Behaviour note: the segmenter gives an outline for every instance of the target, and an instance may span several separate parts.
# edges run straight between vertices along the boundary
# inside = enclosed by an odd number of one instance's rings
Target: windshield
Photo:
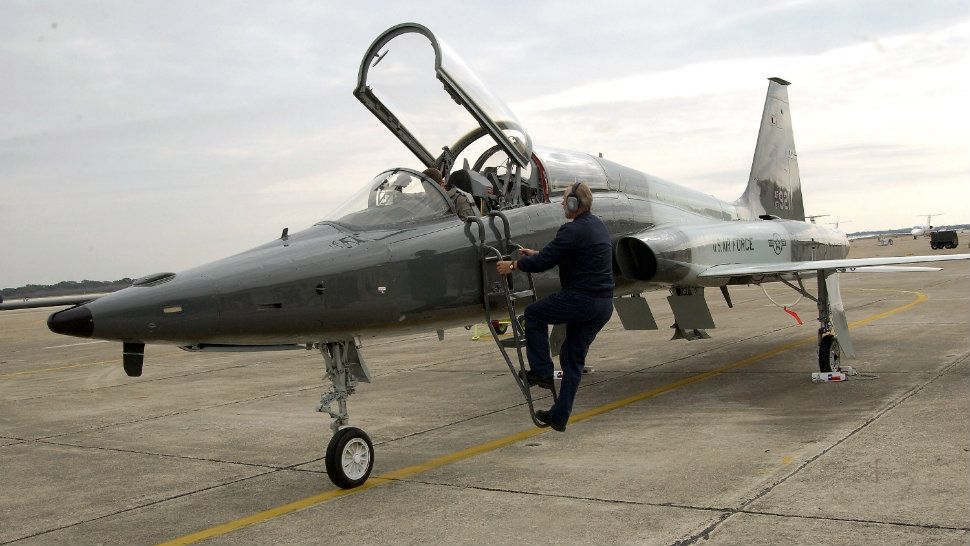
[[[367,185],[352,196],[332,213],[332,222],[358,229],[366,229],[414,223],[435,219],[446,218],[455,214],[441,189],[436,184],[417,172],[409,169],[394,169],[380,174]]]

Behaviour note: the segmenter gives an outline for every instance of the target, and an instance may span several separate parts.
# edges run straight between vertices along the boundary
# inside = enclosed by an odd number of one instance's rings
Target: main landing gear
[[[354,392],[359,381],[370,383],[369,373],[359,349],[359,340],[334,342],[321,344],[320,349],[326,364],[326,376],[332,384],[331,390],[324,394],[315,410],[328,413],[332,419],[331,428],[334,433],[327,448],[325,462],[328,475],[331,481],[340,488],[349,489],[363,484],[370,475],[374,461],[374,447],[368,435],[362,429],[347,426],[349,419],[346,399]],[[333,402],[337,402],[337,410],[332,409]]]
[[[817,274],[818,284],[818,297],[814,296],[805,289],[801,277],[795,274],[797,285],[779,277],[779,280],[794,290],[817,304],[819,325],[818,334],[818,364],[820,372],[825,373],[840,371],[843,355],[852,357],[852,346],[848,336],[848,329],[839,289],[838,280],[834,270],[818,270]],[[843,336],[843,344],[839,339],[840,332]]]

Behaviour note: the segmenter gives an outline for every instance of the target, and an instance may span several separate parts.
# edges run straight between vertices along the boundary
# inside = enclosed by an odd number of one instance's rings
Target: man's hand
[[[539,251],[531,249],[525,248],[520,248],[519,251],[523,256],[531,256],[538,253]]]
[[[496,270],[498,274],[503,275],[508,275],[511,271],[511,265],[515,262],[509,261],[497,261],[496,264]]]

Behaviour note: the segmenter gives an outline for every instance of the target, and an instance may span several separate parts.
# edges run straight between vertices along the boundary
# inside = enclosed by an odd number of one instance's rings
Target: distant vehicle
[[[957,248],[958,244],[958,236],[956,230],[938,230],[930,233],[932,249],[942,249],[946,248],[951,249]]]
[[[894,242],[892,237],[886,236],[887,237],[879,236],[878,235],[877,240],[879,246],[893,246]]]

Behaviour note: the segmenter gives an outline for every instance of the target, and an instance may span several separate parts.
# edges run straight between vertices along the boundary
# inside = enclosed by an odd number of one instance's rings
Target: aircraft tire
[[[841,350],[835,335],[829,334],[823,337],[820,342],[818,351],[819,367],[820,372],[825,373],[833,372],[833,363],[837,370],[841,356]]]
[[[331,439],[328,445],[325,461],[328,476],[335,485],[344,489],[349,489],[362,485],[367,479],[372,471],[374,459],[374,449],[371,440],[363,430],[355,427],[347,427],[339,430]]]

